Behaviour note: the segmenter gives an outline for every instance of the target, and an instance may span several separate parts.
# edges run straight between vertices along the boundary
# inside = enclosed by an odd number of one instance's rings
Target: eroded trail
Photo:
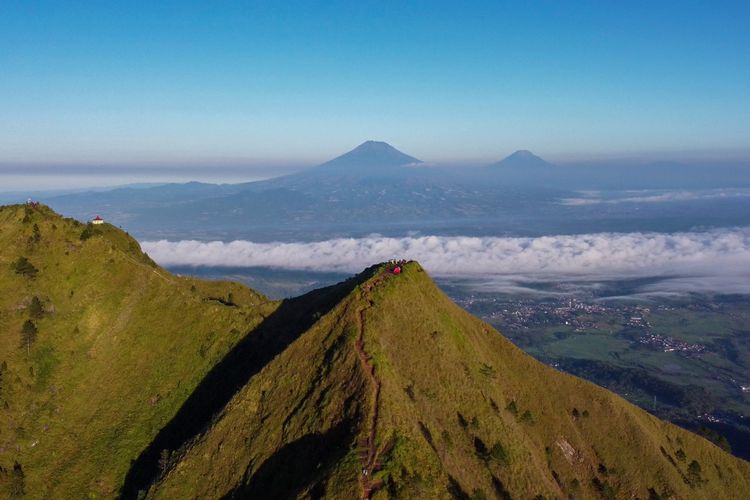
[[[358,311],[359,336],[355,343],[356,349],[361,363],[371,382],[373,394],[371,399],[372,403],[370,411],[366,441],[361,448],[365,450],[361,457],[363,468],[359,476],[362,489],[362,496],[363,500],[369,500],[372,494],[383,485],[382,481],[372,479],[372,475],[379,470],[381,464],[378,463],[378,453],[376,441],[381,387],[381,383],[376,375],[375,368],[370,357],[365,350],[364,340],[366,313],[373,305],[370,295],[371,290],[385,279],[387,275],[381,275],[364,289],[364,298],[367,305]]]

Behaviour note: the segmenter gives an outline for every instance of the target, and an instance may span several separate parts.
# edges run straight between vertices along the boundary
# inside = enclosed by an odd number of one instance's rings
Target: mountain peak
[[[523,149],[522,150],[518,150],[511,154],[509,157],[530,158],[539,158],[538,156],[534,155],[531,151]]]
[[[416,261],[403,264],[385,263],[368,268],[342,289],[341,301],[328,307],[309,306],[302,318],[317,310],[313,324],[304,328],[237,392],[232,401],[200,438],[180,449],[179,463],[162,475],[147,494],[154,497],[294,498],[312,496],[323,498],[466,498],[487,498],[494,492],[498,498],[568,497],[599,498],[605,490],[611,498],[647,497],[650,490],[684,498],[700,495],[719,498],[748,487],[748,465],[698,437],[657,419],[602,388],[561,373],[531,358],[485,323],[463,311],[440,290]],[[703,464],[700,473],[686,464]],[[673,455],[689,457],[682,464]]]
[[[493,164],[493,166],[501,167],[524,168],[549,167],[551,164],[528,150],[518,150],[497,163]]]
[[[322,164],[321,167],[334,167],[350,169],[369,168],[398,167],[422,162],[418,159],[403,153],[386,142],[369,140],[364,142],[352,150],[327,162]]]
[[[398,150],[386,142],[383,141],[367,140],[352,150],[353,151],[398,151]]]

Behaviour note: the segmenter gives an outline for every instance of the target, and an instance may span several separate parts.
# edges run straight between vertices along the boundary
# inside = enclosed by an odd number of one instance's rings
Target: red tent
[[[392,272],[395,274],[400,274],[401,272],[401,268],[400,266],[396,266],[393,270]]]

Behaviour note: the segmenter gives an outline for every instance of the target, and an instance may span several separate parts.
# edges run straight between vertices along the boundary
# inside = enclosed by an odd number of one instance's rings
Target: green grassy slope
[[[367,381],[359,366],[357,356],[349,345],[355,333],[346,317],[353,313],[346,302],[337,306],[262,370],[228,404],[213,427],[191,447],[156,491],[157,498],[218,498],[227,495],[243,498],[284,498],[290,492],[317,497],[326,491],[350,498],[358,492],[357,477],[359,462],[353,444],[362,424],[368,392]]]
[[[96,227],[61,218],[46,207],[9,206],[0,208],[0,468],[0,498],[24,491],[29,498],[113,497],[119,489],[132,462],[173,415],[212,366],[279,305],[237,284],[204,282],[170,275],[148,259],[133,239],[107,223]],[[37,331],[33,343],[23,343],[22,332],[25,322],[32,321]],[[18,257],[25,257],[38,272],[17,273]]]
[[[345,436],[352,434],[363,395],[353,396],[352,391],[359,393],[355,371],[346,370],[345,380],[340,378],[341,371],[331,372],[333,361],[338,360],[344,346],[340,321],[329,319],[340,317],[341,302],[368,274],[364,273],[337,285],[316,290],[297,298],[285,300],[281,305],[213,367],[181,408],[132,465],[122,490],[124,497],[137,497],[162,475],[180,461],[206,427],[231,409],[239,406],[243,410],[235,415],[256,412],[254,419],[246,418],[239,422],[240,428],[228,431],[227,442],[247,448],[253,461],[261,459],[273,444],[280,441],[288,444],[287,452],[325,448],[332,452],[348,449],[334,444],[346,441]],[[202,463],[211,470],[201,470],[180,480],[181,495],[189,495],[202,484],[199,478],[208,475],[217,480],[228,470],[241,473],[245,466],[240,459],[231,463],[224,461],[222,467]],[[215,497],[235,483],[223,481],[218,485],[206,483],[210,489],[200,494]],[[303,481],[307,473],[305,467],[297,467],[284,477],[284,481]],[[252,482],[252,492],[265,491],[270,488],[262,473]],[[251,397],[250,409],[237,403],[238,398]],[[339,391],[338,383],[355,383],[346,390]],[[279,477],[280,471],[266,465],[265,470],[273,470],[273,477]],[[303,438],[299,443],[288,442],[295,434]],[[302,423],[295,420],[294,415],[307,419]]]
[[[371,495],[375,498],[567,498],[737,498],[750,489],[750,465],[728,454],[703,439],[652,416],[603,389],[540,364],[507,341],[492,328],[454,305],[434,284],[417,263],[409,263],[403,275],[395,276],[380,268],[365,276],[352,292],[273,359],[237,393],[208,431],[195,439],[167,467],[149,493],[154,498],[214,497],[263,498],[314,497],[354,498]]]
[[[392,275],[385,266],[376,266],[345,282],[286,301],[273,302],[240,285],[175,277],[154,264],[128,235],[107,224],[96,227],[61,218],[45,207],[0,207],[0,497],[58,498],[150,496],[156,498],[494,498],[738,498],[750,489],[750,465],[724,452],[704,439],[655,418],[605,390],[536,362],[487,325],[451,303],[416,262],[406,265],[404,275]]]

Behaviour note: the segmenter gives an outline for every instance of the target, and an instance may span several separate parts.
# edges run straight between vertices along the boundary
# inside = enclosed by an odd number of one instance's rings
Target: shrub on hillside
[[[450,434],[447,430],[443,430],[441,434],[442,441],[444,442],[446,449],[450,450],[453,446],[453,442],[452,438]]]
[[[487,496],[483,490],[476,488],[475,488],[472,493],[471,500],[487,500]]]
[[[36,277],[38,273],[38,269],[25,257],[21,256],[11,265],[16,273],[27,277],[32,279]]]
[[[30,318],[35,319],[41,319],[44,313],[44,309],[41,300],[36,296],[34,296],[31,301],[28,310]]]
[[[479,421],[477,416],[473,416],[470,424],[472,429],[477,430],[478,430],[480,426]]]
[[[611,484],[607,481],[602,481],[597,477],[592,477],[591,483],[594,488],[599,494],[601,498],[608,500],[615,500],[617,496],[615,491]]]
[[[695,460],[692,460],[688,466],[688,481],[690,485],[695,486],[701,484],[703,481],[701,475],[702,469],[699,463]]]
[[[507,465],[510,463],[510,459],[506,451],[500,442],[496,442],[491,448],[489,454],[492,459],[503,465]]]
[[[494,368],[492,366],[485,363],[481,363],[480,369],[479,369],[481,374],[487,377],[491,378],[495,378],[496,376],[496,372]]]
[[[93,224],[88,223],[81,232],[80,237],[80,241],[85,241],[94,236],[101,233],[95,228]]]
[[[518,409],[515,400],[511,400],[507,405],[505,409],[515,416],[519,415],[518,414]]]

